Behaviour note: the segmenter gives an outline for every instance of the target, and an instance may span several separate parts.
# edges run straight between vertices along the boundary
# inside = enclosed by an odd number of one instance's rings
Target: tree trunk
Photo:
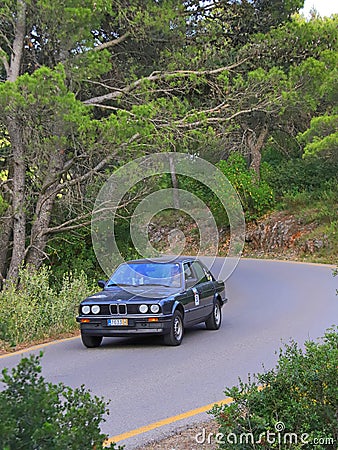
[[[62,170],[65,158],[63,150],[55,150],[51,152],[48,167],[44,183],[37,202],[35,210],[35,219],[32,226],[30,240],[30,244],[27,250],[27,254],[25,260],[26,264],[34,267],[35,269],[39,268],[43,261],[47,256],[45,252],[46,245],[48,241],[48,235],[45,231],[49,228],[51,216],[55,199],[57,194],[56,187],[59,184],[60,174]]]
[[[246,142],[250,151],[250,156],[251,160],[250,164],[250,168],[255,171],[257,180],[261,179],[260,178],[261,151],[268,133],[268,128],[266,124],[265,124],[259,133],[258,138],[255,131],[251,129],[246,129]]]
[[[13,216],[5,221],[1,237],[1,242],[2,246],[7,246],[1,248],[0,264],[0,271],[3,276],[6,269],[8,251],[8,247],[10,242],[11,231],[13,230],[13,245],[10,265],[6,277],[7,280],[15,280],[18,276],[19,269],[24,259],[26,230],[26,218],[24,206],[25,194],[25,173],[26,171],[24,142],[20,123],[16,120],[14,112],[13,117],[7,117],[7,126],[11,144],[13,157],[12,212]],[[7,70],[7,81],[15,82],[20,74],[24,41],[26,33],[26,2],[23,0],[18,0],[17,5],[17,13],[15,25],[15,35],[11,54],[10,63]]]
[[[172,186],[174,190],[173,193],[173,204],[175,209],[180,209],[179,197],[178,192],[179,187],[176,173],[175,164],[173,159],[171,155],[169,155],[169,163],[171,178],[172,182]]]
[[[26,33],[26,2],[23,0],[17,0],[17,17],[15,25],[15,37],[13,42],[13,46],[10,63],[9,70],[7,74],[7,80],[13,82],[15,81],[20,74],[20,70],[23,50],[23,46],[24,40]]]
[[[15,280],[18,276],[19,269],[24,260],[25,250],[26,229],[25,196],[25,176],[26,170],[24,141],[23,139],[21,126],[15,118],[9,118],[7,127],[10,139],[13,157],[13,181],[12,186],[13,197],[12,201],[13,221],[13,246],[10,265],[6,278],[8,280]]]
[[[13,224],[13,220],[11,207],[9,207],[5,213],[6,217],[1,219],[0,232],[0,289],[2,284],[6,277],[7,266],[10,247],[11,241],[11,237]]]
[[[0,290],[6,277],[7,269],[8,269],[9,257],[12,243],[11,239],[12,237],[13,221],[12,198],[12,192],[9,186],[6,190],[6,185],[4,185],[4,189],[1,195],[3,199],[8,205],[7,209],[4,211],[2,216],[0,220]],[[7,178],[9,182],[13,179],[13,165],[11,161],[9,161],[8,166],[8,171]]]
[[[26,265],[32,266],[36,269],[39,268],[43,261],[47,256],[45,252],[45,248],[48,240],[48,236],[45,232],[49,225],[54,202],[56,194],[49,195],[49,191],[48,189],[44,195],[40,195],[36,207],[36,211],[37,215],[32,227],[30,242],[25,259]]]

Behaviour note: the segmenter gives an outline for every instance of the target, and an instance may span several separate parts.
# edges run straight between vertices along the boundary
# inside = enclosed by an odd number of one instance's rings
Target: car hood
[[[120,287],[114,287],[106,289],[98,293],[96,293],[86,298],[86,301],[93,301],[97,303],[104,303],[108,301],[116,301],[121,300],[126,302],[130,301],[133,302],[149,300],[158,301],[165,298],[170,297],[175,294],[179,293],[182,290],[177,288],[157,287],[147,287],[143,286],[141,287],[131,287],[127,290]]]

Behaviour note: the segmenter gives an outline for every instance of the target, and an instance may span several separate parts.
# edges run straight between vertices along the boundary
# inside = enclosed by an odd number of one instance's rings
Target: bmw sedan
[[[208,330],[217,330],[221,327],[223,305],[227,302],[225,295],[225,285],[223,281],[217,281],[212,274],[201,261],[193,257],[180,257],[173,259],[168,258],[142,259],[125,262],[119,266],[108,281],[100,280],[98,283],[102,291],[88,297],[81,302],[77,319],[80,324],[82,343],[89,348],[98,347],[102,341],[103,337],[123,337],[139,335],[163,335],[164,344],[174,346],[181,345],[185,328],[203,322]]]

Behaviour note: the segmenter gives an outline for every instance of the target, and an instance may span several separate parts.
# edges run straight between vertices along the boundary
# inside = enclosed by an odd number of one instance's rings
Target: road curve
[[[246,379],[247,374],[262,371],[262,363],[268,369],[276,363],[276,351],[291,338],[302,344],[306,340],[319,338],[330,325],[337,324],[338,312],[338,298],[335,294],[338,282],[332,275],[332,266],[261,260],[242,259],[236,269],[227,282],[227,292],[230,302],[223,308],[223,324],[219,331],[208,331],[201,325],[188,330],[180,347],[163,347],[160,338],[110,338],[105,338],[101,347],[96,349],[85,349],[79,339],[72,339],[44,347],[43,374],[48,381],[64,383],[73,387],[83,384],[95,394],[111,400],[110,407],[111,412],[103,426],[103,431],[112,437],[223,399],[224,388],[237,383],[238,377]],[[123,441],[127,450],[151,438],[160,436],[163,431],[158,429]],[[13,367],[21,359],[21,353],[0,358],[0,369]],[[179,424],[191,423],[197,418],[189,417]],[[164,427],[165,431],[173,429],[178,423]],[[40,352],[37,348],[23,354]],[[216,272],[221,260],[215,266]]]

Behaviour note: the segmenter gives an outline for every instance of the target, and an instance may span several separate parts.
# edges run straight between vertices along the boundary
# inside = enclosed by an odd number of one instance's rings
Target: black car
[[[97,283],[103,290],[87,298],[81,302],[77,319],[80,324],[82,341],[85,346],[89,348],[97,347],[101,344],[103,337],[108,337],[144,335],[163,335],[164,342],[168,345],[176,346],[181,344],[185,327],[205,322],[207,329],[216,330],[220,328],[222,317],[221,308],[227,300],[225,296],[225,286],[223,281],[217,281],[201,261],[193,257],[180,257],[175,259],[161,258],[151,260],[143,259],[130,261],[120,265],[107,282],[101,280]]]

